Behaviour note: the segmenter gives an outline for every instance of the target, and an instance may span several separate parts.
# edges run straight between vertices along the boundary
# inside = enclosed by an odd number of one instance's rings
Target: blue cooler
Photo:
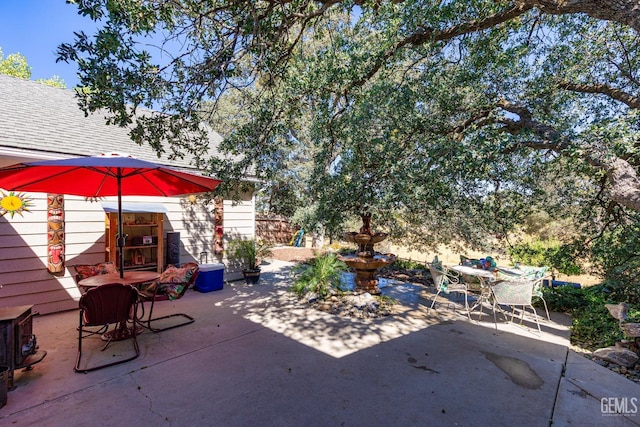
[[[208,292],[223,289],[224,273],[224,264],[220,263],[216,263],[212,264],[199,264],[199,272],[196,279],[195,288],[197,291],[204,292]]]

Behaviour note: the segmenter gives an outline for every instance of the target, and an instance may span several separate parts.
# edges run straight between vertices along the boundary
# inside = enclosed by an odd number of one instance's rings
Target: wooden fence
[[[292,240],[294,235],[297,231],[297,229],[293,227],[285,217],[275,216],[256,216],[256,237],[273,244],[283,244],[288,245]]]

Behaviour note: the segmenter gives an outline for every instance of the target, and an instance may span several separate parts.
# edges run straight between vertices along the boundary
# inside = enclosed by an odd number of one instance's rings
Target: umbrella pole
[[[120,278],[124,278],[124,255],[125,237],[123,233],[123,228],[122,199],[122,195],[121,184],[122,176],[121,168],[118,168],[117,173],[118,202],[118,234],[117,245],[119,249],[119,268]]]

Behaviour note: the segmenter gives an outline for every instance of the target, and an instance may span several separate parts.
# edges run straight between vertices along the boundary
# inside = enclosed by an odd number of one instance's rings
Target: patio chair
[[[111,262],[101,262],[103,263],[91,264],[80,264],[70,265],[69,268],[70,272],[76,283],[79,287],[81,292],[84,293],[90,288],[81,287],[78,283],[83,279],[102,274],[117,273],[118,271],[115,265]]]
[[[140,325],[154,332],[159,332],[189,324],[194,322],[194,318],[184,313],[177,313],[153,318],[153,312],[156,302],[161,301],[172,301],[182,298],[186,292],[195,282],[199,269],[198,264],[194,263],[185,263],[182,267],[168,266],[158,279],[140,292],[142,304],[142,314],[138,321]],[[152,323],[165,319],[174,317],[181,317],[186,320],[166,327],[154,327]],[[151,302],[148,316],[144,320],[144,302]]]
[[[493,311],[495,327],[497,328],[496,308],[500,309],[506,317],[506,313],[499,306],[504,305],[511,306],[512,310],[511,317],[512,322],[515,314],[515,307],[521,306],[521,325],[523,321],[525,312],[527,307],[531,308],[540,335],[542,335],[537,313],[532,303],[533,291],[535,280],[529,279],[513,279],[497,282],[491,286],[493,298]]]
[[[434,308],[437,299],[441,292],[445,292],[447,294],[451,292],[462,293],[464,296],[465,309],[469,320],[471,320],[468,302],[467,286],[466,283],[462,282],[457,274],[438,263],[427,264],[437,291],[432,301],[430,309]]]
[[[521,266],[518,268],[522,269],[524,268],[525,273],[525,277],[535,279],[533,290],[533,296],[539,298],[543,303],[546,315],[548,320],[551,321],[546,301],[543,294],[543,280],[550,277],[548,273],[548,267],[525,267]]]
[[[502,279],[526,278],[535,280],[533,290],[533,296],[539,298],[543,303],[547,319],[551,321],[546,301],[544,298],[543,289],[543,281],[549,277],[548,271],[548,267],[536,267],[519,265],[515,271],[520,271],[524,273],[519,275],[514,273],[514,269],[498,268],[498,277]]]
[[[81,373],[89,372],[130,361],[136,358],[140,355],[136,334],[135,319],[138,297],[138,291],[131,286],[118,283],[111,283],[90,289],[80,298],[79,303],[78,351],[74,371]],[[82,351],[82,343],[84,339],[99,334],[107,341],[102,350],[106,350],[113,340],[132,339],[135,354],[127,358],[88,367],[81,367]],[[113,331],[102,334],[112,324],[116,326]],[[87,330],[86,327],[101,327],[98,331]],[[126,325],[130,320],[134,327],[130,328]],[[105,357],[105,359],[112,360],[112,358]]]

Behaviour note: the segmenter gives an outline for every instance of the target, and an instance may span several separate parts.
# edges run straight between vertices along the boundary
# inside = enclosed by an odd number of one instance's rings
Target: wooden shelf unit
[[[163,213],[138,212],[134,213],[123,213],[123,232],[127,238],[123,249],[124,255],[125,270],[154,270],[161,274],[164,266],[164,252]],[[119,251],[117,247],[118,217],[117,212],[107,212],[105,216],[105,261],[110,261],[119,266]],[[142,243],[150,241],[150,243]]]

